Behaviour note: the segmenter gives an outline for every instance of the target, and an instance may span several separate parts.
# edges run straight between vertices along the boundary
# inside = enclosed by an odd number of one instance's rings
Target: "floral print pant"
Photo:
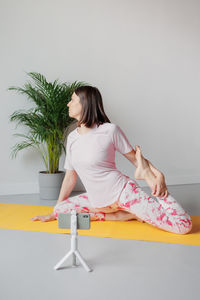
[[[100,208],[93,208],[90,203],[88,199],[87,193],[80,194],[76,196],[70,197],[59,203],[55,206],[53,212],[56,218],[58,218],[58,214],[62,212],[70,213],[72,209],[76,209],[77,213],[86,212],[90,214],[91,220],[104,221],[105,219],[105,214],[115,212],[121,210],[126,211],[135,215],[145,222],[154,226],[160,229],[170,232],[180,234],[185,234],[189,232],[192,228],[192,222],[191,218],[187,213],[181,206],[170,194],[165,198],[160,197],[156,197],[157,201],[152,198],[140,188],[136,181],[128,177],[127,183],[125,184],[118,200],[112,204],[112,205]]]

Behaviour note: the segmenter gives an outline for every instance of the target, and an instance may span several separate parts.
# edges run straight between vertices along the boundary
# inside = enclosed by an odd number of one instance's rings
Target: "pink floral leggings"
[[[181,206],[170,194],[165,198],[160,197],[156,197],[157,201],[152,198],[141,189],[135,180],[133,180],[127,176],[128,180],[126,184],[125,184],[118,200],[111,205],[101,208],[93,208],[90,203],[88,199],[87,193],[80,194],[74,197],[70,197],[56,205],[53,212],[57,219],[60,212],[71,212],[72,209],[76,209],[77,213],[86,212],[90,214],[91,220],[104,221],[105,219],[105,214],[115,212],[119,210],[128,211],[126,212],[132,213],[141,219],[145,222],[163,230],[174,233],[181,234],[185,234],[192,230],[192,222],[191,218],[187,213]]]

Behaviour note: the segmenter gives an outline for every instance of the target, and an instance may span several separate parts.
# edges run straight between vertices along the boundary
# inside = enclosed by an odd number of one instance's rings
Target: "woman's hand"
[[[56,218],[52,212],[51,214],[47,215],[42,215],[36,216],[30,219],[30,220],[35,221],[39,220],[43,222],[46,222],[51,221],[56,219]]]
[[[168,196],[169,194],[165,181],[164,175],[161,172],[160,174],[156,176],[153,186],[151,195],[157,197],[161,197],[163,198]]]

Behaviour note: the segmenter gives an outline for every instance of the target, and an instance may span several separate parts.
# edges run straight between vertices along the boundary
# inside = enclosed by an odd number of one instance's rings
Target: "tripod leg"
[[[68,259],[69,256],[73,253],[71,249],[56,265],[54,268],[56,270],[61,266],[64,261]]]
[[[76,256],[74,252],[72,254],[72,267],[77,267],[78,265],[76,261]]]
[[[85,269],[85,270],[89,272],[92,271],[93,271],[87,264],[84,260],[79,251],[77,250],[74,251],[75,254],[78,258],[81,263]]]

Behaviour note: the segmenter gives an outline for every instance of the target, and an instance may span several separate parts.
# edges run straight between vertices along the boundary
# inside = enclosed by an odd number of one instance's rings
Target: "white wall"
[[[52,81],[58,78],[62,81],[72,82],[76,80],[85,81],[99,88],[102,94],[105,110],[112,123],[116,123],[123,129],[133,146],[140,145],[144,155],[159,169],[165,174],[167,184],[200,183],[199,163],[200,143],[199,137],[200,121],[199,115],[200,109],[200,91],[199,87],[200,77],[200,1],[196,0],[119,0],[115,1],[103,0],[87,0],[83,1],[67,0],[52,1],[48,0],[0,0],[0,37],[1,41],[0,54],[1,65],[0,98],[1,103],[0,118],[1,150],[0,194],[27,193],[38,193],[38,172],[44,169],[43,160],[34,149],[29,149],[19,152],[17,158],[12,160],[10,156],[12,146],[22,139],[13,137],[14,133],[28,132],[26,128],[20,126],[15,130],[15,124],[8,121],[9,115],[19,109],[32,107],[31,102],[21,95],[6,90],[10,85],[21,86],[29,79],[25,72],[35,71],[44,74],[48,80]],[[135,167],[121,155],[116,152],[116,161],[118,168],[129,176],[133,176]],[[63,170],[64,153],[60,161],[60,170]],[[80,181],[75,188],[80,187]],[[141,186],[146,185],[140,181]]]

